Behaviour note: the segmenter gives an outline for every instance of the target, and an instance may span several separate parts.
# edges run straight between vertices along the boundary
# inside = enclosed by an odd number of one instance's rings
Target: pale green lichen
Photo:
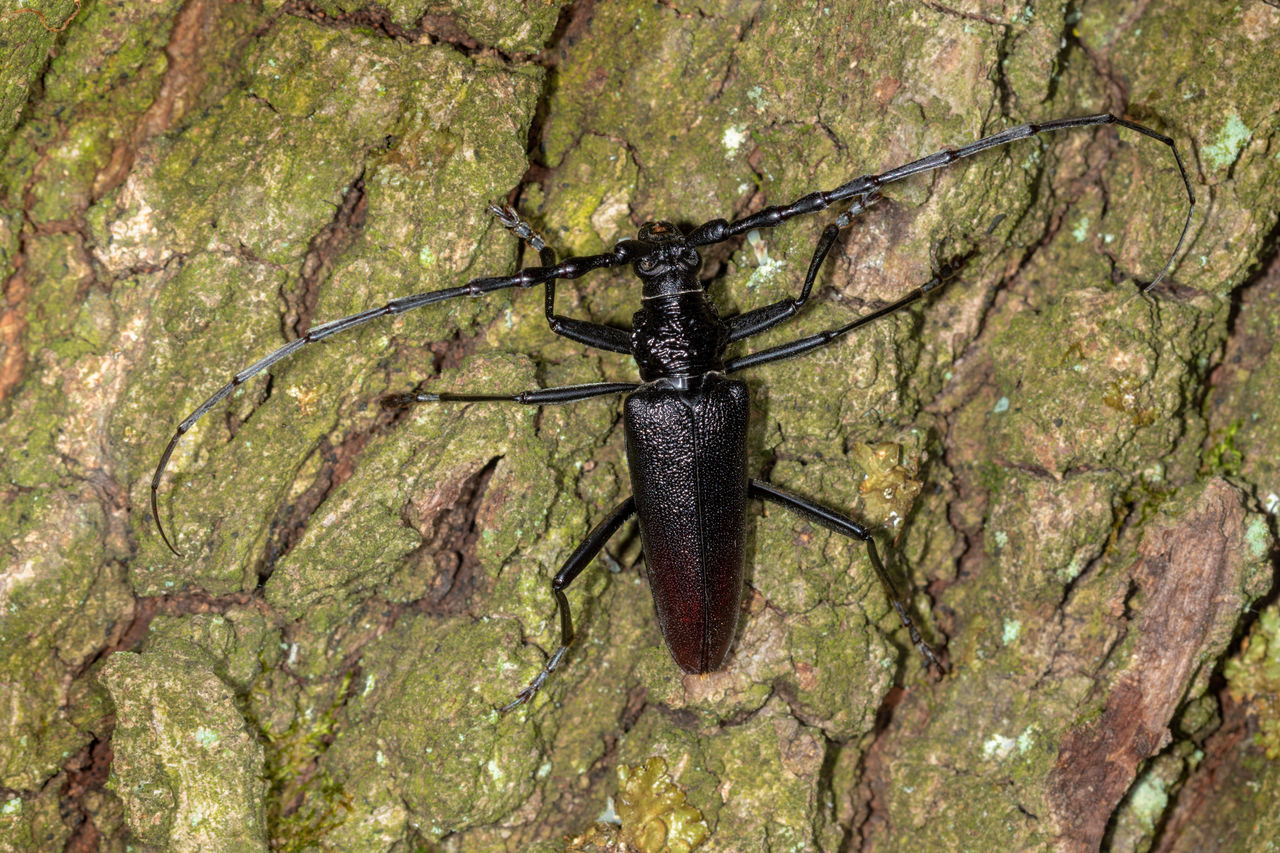
[[[1251,132],[1236,114],[1232,113],[1227,119],[1215,140],[1203,148],[1204,157],[1215,170],[1220,170],[1233,164],[1238,158],[1241,152],[1252,136]]]
[[[1018,736],[1017,741],[1017,745],[1019,753],[1024,754],[1033,746],[1035,738],[1036,726],[1031,725]]]
[[[1273,545],[1273,541],[1270,529],[1265,519],[1256,516],[1250,519],[1245,531],[1245,541],[1254,557],[1260,558],[1270,551]]]
[[[1017,745],[1017,740],[997,733],[990,736],[983,744],[983,754],[989,757],[1000,759],[1008,758]]]
[[[747,135],[742,127],[729,126],[725,130],[722,136],[722,143],[724,147],[730,155],[736,155],[747,138]]]
[[[1072,235],[1077,242],[1082,242],[1088,237],[1089,217],[1084,216],[1077,221],[1072,230]]]
[[[1130,804],[1135,816],[1141,823],[1142,827],[1148,831],[1154,828],[1168,805],[1169,795],[1165,780],[1156,774],[1149,774],[1139,781],[1130,794]]]
[[[753,254],[756,264],[746,284],[747,291],[754,291],[758,288],[769,283],[775,278],[784,274],[787,268],[787,261],[771,257],[768,245],[760,230],[752,230],[747,235],[747,243]]]

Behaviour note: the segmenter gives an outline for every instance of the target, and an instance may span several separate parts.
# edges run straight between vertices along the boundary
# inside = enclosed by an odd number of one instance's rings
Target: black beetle
[[[674,659],[688,673],[706,673],[720,668],[730,649],[741,605],[747,497],[756,497],[782,505],[831,530],[864,542],[872,565],[926,665],[942,666],[911,622],[904,600],[882,565],[870,531],[847,516],[748,476],[746,444],[749,407],[747,383],[729,376],[747,368],[807,353],[916,301],[943,284],[969,256],[960,257],[900,299],[838,327],[740,357],[724,358],[727,346],[771,328],[794,316],[807,301],[814,281],[841,228],[874,203],[882,186],[1004,144],[1054,130],[1116,124],[1170,146],[1190,205],[1178,242],[1161,272],[1144,289],[1152,288],[1169,270],[1189,229],[1196,199],[1173,139],[1108,113],[1017,126],[953,150],[944,151],[874,175],[862,175],[828,192],[816,192],[731,222],[717,218],[684,232],[668,222],[646,222],[635,239],[621,240],[611,252],[556,262],[553,250],[509,207],[491,207],[503,225],[539,252],[541,264],[504,277],[476,278],[462,286],[414,295],[317,326],[238,373],[180,423],[161,456],[151,484],[151,509],[163,540],[177,554],[160,521],[156,496],[163,472],[180,438],[196,421],[243,382],[304,346],[375,319],[458,297],[545,284],[545,314],[551,331],[588,346],[634,356],[641,383],[598,383],[505,394],[422,393],[399,395],[394,402],[507,401],[537,406],[623,393],[625,433],[633,494],[612,511],[571,554],[551,583],[561,621],[561,644],[542,669],[503,711],[529,701],[561,662],[575,635],[564,590],[633,514],[637,516],[654,601],[663,636]],[[697,275],[702,262],[697,249],[849,200],[852,205],[821,233],[798,296],[722,319]],[[643,285],[640,307],[629,330],[571,318],[555,313],[555,280],[578,278],[594,269],[630,264]]]

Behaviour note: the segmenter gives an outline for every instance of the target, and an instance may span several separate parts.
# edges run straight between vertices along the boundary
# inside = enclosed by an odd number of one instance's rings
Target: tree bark
[[[0,515],[5,554],[0,616],[0,849],[451,850],[610,849],[681,850],[1240,850],[1277,835],[1280,619],[1275,599],[1280,403],[1277,117],[1280,113],[1280,8],[1255,0],[1224,9],[1193,2],[835,2],[800,8],[756,2],[396,3],[48,0],[1,9],[0,222]],[[602,252],[650,219],[689,225],[747,215],[1022,123],[1109,111],[1174,138],[1199,200],[1187,239],[1165,282],[1140,296],[1175,248],[1188,203],[1170,151],[1151,137],[1111,128],[1051,132],[892,185],[842,233],[799,317],[731,351],[740,355],[843,324],[955,266],[943,292],[807,356],[744,372],[753,396],[750,473],[871,523],[947,673],[925,672],[860,545],[773,506],[751,508],[744,614],[725,670],[685,676],[667,655],[652,614],[637,533],[627,527],[569,591],[579,640],[535,700],[511,714],[496,713],[540,668],[560,635],[548,581],[588,531],[630,492],[617,398],[535,409],[511,404],[387,404],[412,390],[494,392],[636,378],[630,359],[586,349],[548,330],[541,287],[450,301],[370,322],[303,348],[241,385],[180,438],[157,496],[174,557],[150,520],[151,476],[178,423],[242,369],[325,321],[538,262],[485,208],[511,201],[562,257]],[[795,295],[832,208],[704,251],[709,293],[726,315]],[[622,269],[559,283],[557,311],[628,325],[639,283]],[[615,797],[621,828],[595,825]]]

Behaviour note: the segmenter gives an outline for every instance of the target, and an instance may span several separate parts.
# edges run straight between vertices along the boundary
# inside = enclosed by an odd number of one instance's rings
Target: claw
[[[546,247],[546,243],[540,235],[534,231],[530,225],[522,219],[517,211],[510,204],[499,205],[491,203],[488,207],[489,212],[498,220],[503,227],[509,230],[518,238],[529,243],[536,251],[540,252]]]
[[[558,667],[569,647],[562,645],[557,650],[548,660],[541,671],[517,695],[513,701],[498,709],[500,713],[505,714],[531,700],[542,687],[549,675]]]
[[[936,655],[931,647],[921,639],[916,645],[924,661],[924,665],[926,670],[931,666],[941,675],[946,674],[946,669],[944,665]]]
[[[902,603],[895,599],[892,603],[899,616],[902,623],[907,629],[913,643],[921,655],[926,671],[932,665],[940,675],[945,674],[946,669],[933,650],[922,638]]]

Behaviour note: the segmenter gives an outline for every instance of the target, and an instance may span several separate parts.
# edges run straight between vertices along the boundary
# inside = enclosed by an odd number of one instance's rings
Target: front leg
[[[547,280],[545,292],[545,313],[550,328],[555,333],[591,347],[630,355],[632,330],[572,318],[556,313],[554,309],[555,293],[555,280]]]
[[[746,338],[765,331],[794,316],[807,301],[818,273],[841,228],[845,227],[857,216],[866,210],[879,199],[878,193],[873,193],[857,201],[832,224],[826,227],[820,237],[815,251],[812,257],[798,298],[785,298],[772,304],[731,317],[726,320],[729,327],[728,343]]]
[[[556,279],[550,278],[545,281],[545,311],[548,324],[553,332],[588,346],[613,352],[631,353],[631,331],[572,318],[556,313],[554,309]],[[556,258],[554,250],[549,247],[541,236],[510,206],[490,205],[490,211],[504,227],[539,253],[541,265],[545,268],[554,267]]]
[[[863,315],[844,325],[757,352],[730,359],[725,364],[725,372],[729,374],[751,367],[798,356],[827,345],[856,329],[907,307],[945,284],[959,272],[977,250],[972,250],[953,258],[926,283],[915,288],[894,302]]]

